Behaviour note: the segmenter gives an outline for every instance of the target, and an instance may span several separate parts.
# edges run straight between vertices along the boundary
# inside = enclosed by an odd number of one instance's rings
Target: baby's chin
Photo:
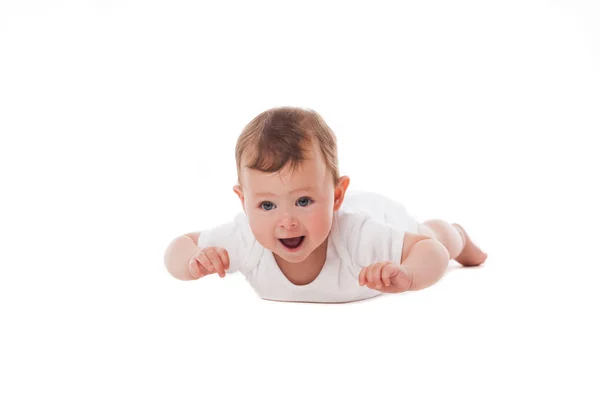
[[[276,250],[272,252],[277,255],[280,258],[291,264],[299,264],[305,261],[309,257],[312,252],[309,253],[296,256],[290,256],[290,255],[280,251]]]
[[[302,263],[311,255],[314,250],[312,252],[310,249],[302,248],[298,250],[300,251],[294,252],[289,252],[284,249],[283,251],[281,247],[277,247],[271,250],[271,251],[279,257],[287,262],[292,263]],[[304,244],[301,246],[304,247]]]

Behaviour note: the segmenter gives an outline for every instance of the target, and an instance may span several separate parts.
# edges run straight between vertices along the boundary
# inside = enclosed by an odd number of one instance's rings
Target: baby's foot
[[[455,226],[461,235],[465,244],[463,251],[455,259],[456,261],[464,266],[477,266],[483,263],[487,258],[487,253],[483,252],[480,248],[473,243],[465,231],[460,225],[456,224],[451,225]]]

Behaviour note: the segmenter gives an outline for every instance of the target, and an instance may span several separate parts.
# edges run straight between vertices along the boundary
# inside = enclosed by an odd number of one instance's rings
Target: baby
[[[169,273],[180,280],[191,280],[214,274],[225,277],[226,273],[241,272],[261,298],[270,300],[312,302],[347,302],[369,298],[384,293],[397,293],[430,287],[442,277],[451,258],[465,266],[481,265],[488,256],[472,242],[462,226],[439,220],[431,220],[419,223],[409,215],[401,204],[374,193],[351,193],[348,189],[350,178],[339,174],[335,135],[319,114],[313,110],[293,107],[277,107],[261,113],[246,125],[238,139],[236,147],[238,182],[233,188],[244,209],[231,222],[204,231],[185,234],[174,239],[165,251],[164,262]]]

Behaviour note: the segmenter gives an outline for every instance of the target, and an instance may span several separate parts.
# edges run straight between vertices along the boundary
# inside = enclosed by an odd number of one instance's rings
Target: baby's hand
[[[365,285],[371,289],[378,290],[384,293],[397,293],[406,291],[410,289],[412,283],[412,279],[408,271],[403,266],[387,261],[389,262],[382,262],[370,265],[362,269],[359,275],[359,285],[364,286]]]
[[[192,276],[197,279],[213,273],[218,273],[221,278],[225,277],[225,272],[229,267],[230,260],[226,249],[217,247],[207,247],[199,250],[195,255],[190,258],[189,265],[189,271]]]

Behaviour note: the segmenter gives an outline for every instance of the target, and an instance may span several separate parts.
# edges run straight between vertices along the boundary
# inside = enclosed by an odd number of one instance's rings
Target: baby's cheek
[[[261,221],[261,219],[253,216],[249,214],[249,223],[252,231],[255,237],[263,246],[268,245],[267,240],[270,236],[267,231],[267,226],[266,221]]]
[[[323,235],[327,235],[331,227],[332,217],[326,210],[315,214],[311,216],[311,226],[315,232],[317,232]]]

